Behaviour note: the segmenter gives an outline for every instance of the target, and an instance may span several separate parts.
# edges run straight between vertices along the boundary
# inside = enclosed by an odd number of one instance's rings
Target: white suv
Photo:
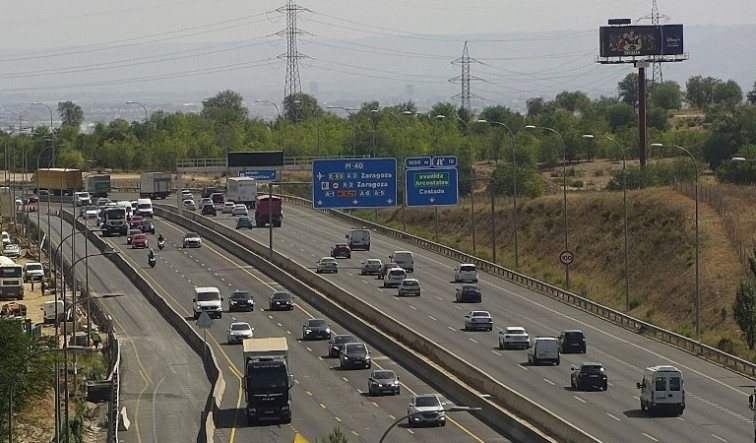
[[[44,277],[44,269],[42,264],[38,262],[26,262],[24,269],[24,281],[41,281]]]
[[[407,274],[405,270],[401,268],[391,268],[385,274],[383,283],[383,287],[399,287],[402,281],[406,278]]]
[[[75,192],[74,195],[74,202],[76,206],[85,206],[90,205],[92,204],[90,194],[87,192]]]
[[[460,264],[455,267],[454,282],[478,282],[478,275],[476,267],[474,264]]]

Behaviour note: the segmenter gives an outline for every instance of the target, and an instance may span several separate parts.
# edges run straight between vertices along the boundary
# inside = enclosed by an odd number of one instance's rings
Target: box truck
[[[33,178],[36,187],[35,192],[37,192],[41,189],[47,189],[53,195],[59,196],[62,195],[72,195],[76,192],[84,190],[82,175],[82,171],[78,169],[50,168],[41,168],[36,171],[35,177]]]
[[[109,174],[101,174],[89,174],[84,177],[84,190],[90,193],[95,198],[106,198],[111,191],[111,178]]]
[[[160,199],[164,199],[171,193],[172,189],[171,174],[163,172],[146,172],[141,174],[140,181],[140,198]]]
[[[271,338],[252,338],[243,340],[244,375],[243,388],[245,392],[247,425],[251,425],[264,420],[275,420],[281,423],[291,423],[291,402],[290,391],[292,384],[288,361],[288,345],[285,337],[273,337]]]
[[[281,227],[282,211],[282,199],[277,196],[262,195],[264,196],[258,196],[255,206],[255,225],[258,227],[263,227],[271,221],[273,227]]]
[[[230,177],[227,181],[227,185],[226,200],[232,201],[237,204],[243,204],[248,208],[252,209],[255,207],[257,195],[257,182],[254,178],[246,177]]]

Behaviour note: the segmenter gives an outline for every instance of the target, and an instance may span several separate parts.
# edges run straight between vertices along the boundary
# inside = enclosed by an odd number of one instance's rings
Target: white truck
[[[257,182],[254,178],[248,177],[231,177],[227,179],[227,185],[226,200],[231,201],[237,204],[244,204],[247,208],[254,209],[257,196]]]
[[[349,246],[351,250],[361,250],[370,251],[370,244],[371,234],[369,229],[365,228],[352,228],[346,236],[347,241]]]
[[[171,194],[172,189],[171,174],[163,172],[145,172],[141,174],[140,181],[140,198],[160,199],[164,199]]]
[[[90,193],[94,198],[106,198],[111,191],[111,178],[109,174],[100,174],[96,173],[84,176],[84,190]]]
[[[292,377],[288,368],[288,345],[285,337],[272,337],[270,338],[259,338],[243,339],[244,372],[243,387],[245,392],[247,424],[251,425],[263,420],[275,420],[281,423],[291,423],[291,403],[290,390],[292,386]]]

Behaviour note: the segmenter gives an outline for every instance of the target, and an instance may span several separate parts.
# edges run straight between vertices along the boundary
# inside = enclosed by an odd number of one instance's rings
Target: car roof
[[[413,278],[406,278],[401,282],[404,283],[406,282],[411,283],[418,283],[419,285],[419,281],[417,279]]]

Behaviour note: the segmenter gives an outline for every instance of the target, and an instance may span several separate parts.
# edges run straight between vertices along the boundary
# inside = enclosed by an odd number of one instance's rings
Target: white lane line
[[[717,435],[712,433],[711,435],[718,440],[719,440],[723,442],[727,442],[727,440]]]
[[[621,421],[620,418],[617,417],[609,413],[606,413],[606,415],[613,419],[617,421]]]
[[[479,342],[475,340],[476,339],[470,338],[469,339],[470,341],[477,344]]]
[[[427,317],[433,321],[437,321],[437,319],[432,316],[428,315],[429,316]]]
[[[572,397],[580,402],[585,404],[586,402],[585,400],[577,396],[574,396]]]
[[[493,353],[498,356],[502,356],[502,353],[499,352],[495,350],[492,350],[492,354]]]
[[[553,386],[555,386],[555,383],[548,379],[544,379],[546,378],[542,379],[549,384]]]
[[[418,309],[416,307],[412,305],[408,305],[411,309],[416,310]]]
[[[659,440],[646,433],[641,433],[642,435],[655,442],[658,442]]]
[[[454,331],[456,331],[456,329],[450,326],[447,326],[448,329]]]

